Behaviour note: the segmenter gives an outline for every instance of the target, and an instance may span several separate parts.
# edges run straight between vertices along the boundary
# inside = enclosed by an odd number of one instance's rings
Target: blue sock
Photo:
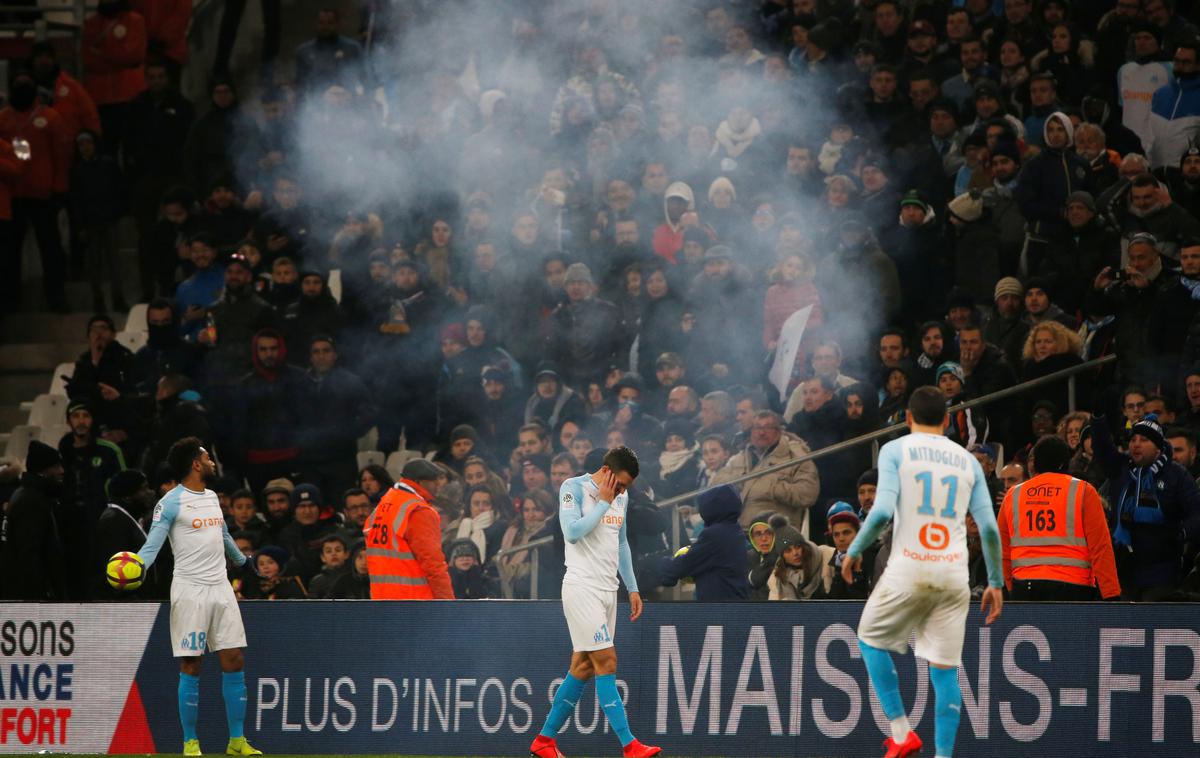
[[[859,647],[865,664],[883,710],[889,720],[906,716],[899,688],[898,675],[891,655],[888,651],[877,648],[859,640]]]
[[[244,737],[244,721],[247,697],[244,673],[242,670],[235,672],[222,672],[222,693],[224,701],[230,739]]]
[[[185,673],[181,672],[178,687],[178,705],[184,740],[187,741],[197,739],[196,728],[198,717],[199,689],[199,678]]]
[[[574,710],[585,682],[568,673],[557,689],[552,706],[540,734],[545,737],[554,738],[570,716]]]
[[[628,726],[625,709],[617,688],[615,674],[596,676],[596,695],[609,722],[622,745],[627,745],[635,739]]]
[[[935,737],[936,755],[948,758],[952,755],[961,713],[962,697],[957,668],[949,669],[941,669],[930,666],[929,672],[936,699],[935,722]]]

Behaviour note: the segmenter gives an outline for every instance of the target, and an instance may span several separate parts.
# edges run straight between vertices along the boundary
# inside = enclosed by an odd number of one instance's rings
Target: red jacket
[[[17,158],[11,143],[4,139],[0,139],[0,220],[12,220],[11,204],[13,189],[16,183],[20,179],[26,164]]]
[[[49,199],[53,193],[64,193],[68,190],[70,165],[73,152],[73,136],[67,130],[61,117],[53,108],[38,104],[28,111],[18,112],[10,106],[0,110],[0,138],[10,142],[19,137],[29,142],[31,157],[25,164],[23,172],[13,185],[12,197],[20,198]]]
[[[187,31],[190,22],[193,4],[192,0],[131,0],[132,9],[142,15],[145,21],[149,49],[181,64],[186,62],[188,56]]]
[[[101,134],[101,125],[95,102],[81,83],[65,72],[60,73],[54,84],[53,99],[54,110],[60,115],[68,132],[73,138],[83,129],[91,130],[97,134]]]
[[[96,14],[89,16],[84,23],[82,44],[85,86],[99,106],[129,102],[145,88],[143,67],[146,59],[147,45],[146,25],[142,15],[127,10],[112,18]]]

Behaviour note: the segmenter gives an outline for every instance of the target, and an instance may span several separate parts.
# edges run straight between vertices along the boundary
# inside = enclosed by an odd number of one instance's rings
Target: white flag
[[[792,314],[783,325],[776,348],[774,362],[769,374],[770,381],[780,391],[780,401],[786,403],[789,383],[796,357],[814,305],[808,305]]]

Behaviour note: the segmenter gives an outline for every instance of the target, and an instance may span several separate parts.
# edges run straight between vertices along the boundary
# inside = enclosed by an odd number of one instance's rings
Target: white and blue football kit
[[[916,632],[916,655],[943,666],[959,666],[970,600],[969,565],[965,519],[969,512],[979,526],[986,548],[999,545],[998,532],[985,477],[978,461],[964,448],[942,436],[915,432],[882,447],[878,462],[879,475],[876,500],[861,531],[847,553],[858,557],[876,538],[889,521],[893,522],[892,548],[885,571],[865,606],[858,628],[859,639],[877,649],[906,653],[910,634]],[[992,586],[1000,586],[998,554],[987,558]]]
[[[626,529],[628,493],[617,495],[611,504],[599,499],[599,488],[589,474],[566,480],[560,488],[559,518],[565,539],[565,573],[562,586],[563,607],[575,652],[592,651],[612,647],[615,634],[618,572],[631,593],[638,591]]]
[[[181,483],[170,491],[156,504],[147,541],[139,553],[148,569],[158,555],[164,541],[169,539],[174,556],[170,622],[173,652],[176,657],[200,656],[207,651],[246,647],[245,631],[232,587],[226,575],[226,555],[238,565],[243,565],[246,560],[229,533],[216,495],[211,489],[198,492],[187,489]]]

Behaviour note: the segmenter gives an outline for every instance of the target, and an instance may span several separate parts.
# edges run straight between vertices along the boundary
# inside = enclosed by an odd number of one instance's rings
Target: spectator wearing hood
[[[765,512],[755,519],[746,530],[746,535],[750,544],[746,559],[749,572],[748,576],[750,589],[749,599],[755,601],[767,600],[769,593],[767,585],[768,579],[775,568],[779,557],[778,543],[775,536],[775,526],[786,524],[786,518]]]
[[[502,461],[511,447],[511,442],[524,422],[522,403],[512,386],[513,379],[510,373],[498,367],[488,366],[483,370],[481,378],[482,391],[476,427],[482,448],[491,456]]]
[[[323,91],[330,85],[337,84],[352,92],[360,88],[369,89],[369,73],[362,46],[355,40],[339,34],[340,15],[335,9],[323,8],[316,13],[314,37],[298,46],[295,52],[295,79],[298,87],[307,92]]]
[[[565,279],[567,302],[561,304],[549,315],[549,332],[546,339],[545,354],[559,366],[567,386],[581,387],[600,375],[604,368],[617,362],[622,336],[619,327],[619,314],[614,304],[594,297],[595,287],[590,270],[584,264],[574,263],[568,268]]]
[[[240,586],[241,599],[282,600],[306,599],[307,592],[301,579],[293,574],[291,557],[286,549],[277,545],[268,545],[259,549],[253,556],[255,577],[250,578]]]
[[[81,130],[88,129],[98,135],[102,132],[101,122],[94,100],[82,84],[61,68],[57,59],[57,52],[53,43],[43,40],[33,44],[29,58],[29,70],[40,89],[39,93],[46,105],[51,106],[62,119],[68,133],[73,139]]]
[[[1112,504],[1109,520],[1113,530],[1113,547],[1117,558],[1124,598],[1146,601],[1164,600],[1174,592],[1182,578],[1181,559],[1184,544],[1200,533],[1200,493],[1194,480],[1184,467],[1173,461],[1158,421],[1151,415],[1133,424],[1128,453],[1120,453],[1115,447],[1107,420],[1102,416],[1094,417],[1092,426],[1095,456],[1109,478],[1109,497]]]
[[[753,277],[746,267],[734,261],[734,251],[726,245],[714,245],[704,252],[703,270],[693,281],[687,297],[697,321],[691,333],[691,350],[679,349],[692,357],[696,384],[707,384],[728,387],[750,378],[762,356],[751,336],[760,333],[762,312]],[[744,330],[742,338],[731,338],[730,324]]]
[[[322,546],[327,536],[337,535],[339,526],[332,510],[325,507],[321,491],[313,484],[302,484],[295,487],[290,494],[292,521],[279,532],[277,544],[287,550],[291,557],[290,573],[299,577],[306,587],[322,567]]]
[[[775,549],[779,556],[767,581],[769,601],[788,601],[805,600],[828,593],[832,589],[833,573],[830,563],[836,553],[832,546],[814,544],[784,517],[776,516],[771,520],[775,530]]]
[[[329,291],[326,273],[312,267],[306,267],[300,273],[300,290],[298,299],[283,310],[282,329],[287,343],[298,346],[309,345],[317,334],[324,335],[337,339],[340,335],[344,322],[340,307]],[[294,365],[304,366],[304,355],[298,355],[293,358]]]
[[[303,374],[304,380],[301,384],[301,407],[305,412],[299,442],[303,468],[309,480],[317,484],[323,492],[340,492],[354,483],[356,478],[357,441],[372,426],[376,408],[367,387],[357,375],[340,365],[337,344],[331,336],[317,334],[308,345],[309,368]]]
[[[161,378],[169,374],[182,374],[190,376],[195,374],[199,357],[195,345],[185,342],[180,338],[177,312],[173,302],[165,298],[155,298],[147,306],[148,342],[134,354],[131,370],[131,380],[136,391],[145,396],[155,392]]]
[[[463,320],[465,331],[465,349],[461,356],[466,377],[475,382],[481,377],[483,369],[488,366],[498,366],[506,369],[519,379],[521,367],[515,358],[500,344],[497,331],[502,327],[493,308],[485,305],[473,305],[467,310]]]
[[[198,333],[196,342],[208,349],[205,359],[205,377],[209,386],[230,387],[255,366],[247,346],[259,331],[277,328],[278,319],[270,305],[255,293],[252,283],[253,269],[248,259],[239,253],[230,257],[224,272],[225,287],[220,297],[208,310],[212,328],[205,328]]]
[[[653,231],[652,246],[654,253],[673,264],[677,263],[677,255],[683,248],[683,237],[685,230],[685,214],[695,212],[694,193],[689,185],[680,181],[670,183],[664,195],[664,222]]]
[[[699,602],[734,602],[750,599],[750,588],[745,568],[745,535],[738,522],[742,504],[736,489],[728,484],[702,493],[697,500],[699,512],[704,521],[704,527],[695,543],[687,547],[687,551],[672,558],[661,558],[658,568],[660,584],[672,586],[685,577],[690,577],[695,583],[695,599]]]
[[[561,381],[557,367],[549,361],[543,361],[537,368],[534,378],[534,391],[525,403],[523,424],[539,422],[548,428],[557,428],[562,421],[571,420],[581,425],[585,422],[587,415],[583,400],[576,392]]]
[[[305,375],[301,370],[286,363],[287,345],[276,330],[266,329],[255,334],[251,346],[254,370],[241,377],[234,402],[232,437],[234,449],[231,459],[242,466],[244,474],[252,489],[261,489],[267,480],[291,474],[300,464],[302,415],[311,411],[304,404]]]
[[[471,539],[456,539],[450,544],[447,559],[449,566],[449,573],[455,599],[463,600],[495,598],[499,596],[494,577],[489,576],[482,565],[478,548]]]
[[[61,457],[57,450],[37,440],[32,440],[29,446],[20,486],[14,493],[2,518],[4,536],[2,563],[4,580],[1,587],[4,599],[31,602],[51,601],[64,602],[68,599],[66,571],[67,558],[59,529],[59,499],[62,495],[64,470]]]
[[[1070,119],[1060,111],[1054,111],[1046,119],[1043,130],[1044,149],[1025,163],[1017,179],[1016,198],[1022,214],[1027,222],[1027,231],[1032,240],[1042,242],[1064,231],[1066,224],[1063,214],[1068,196],[1077,191],[1091,191],[1091,168],[1087,161],[1072,151],[1074,128]],[[1040,245],[1037,251],[1029,251],[1028,270],[1035,270],[1040,260]]]

